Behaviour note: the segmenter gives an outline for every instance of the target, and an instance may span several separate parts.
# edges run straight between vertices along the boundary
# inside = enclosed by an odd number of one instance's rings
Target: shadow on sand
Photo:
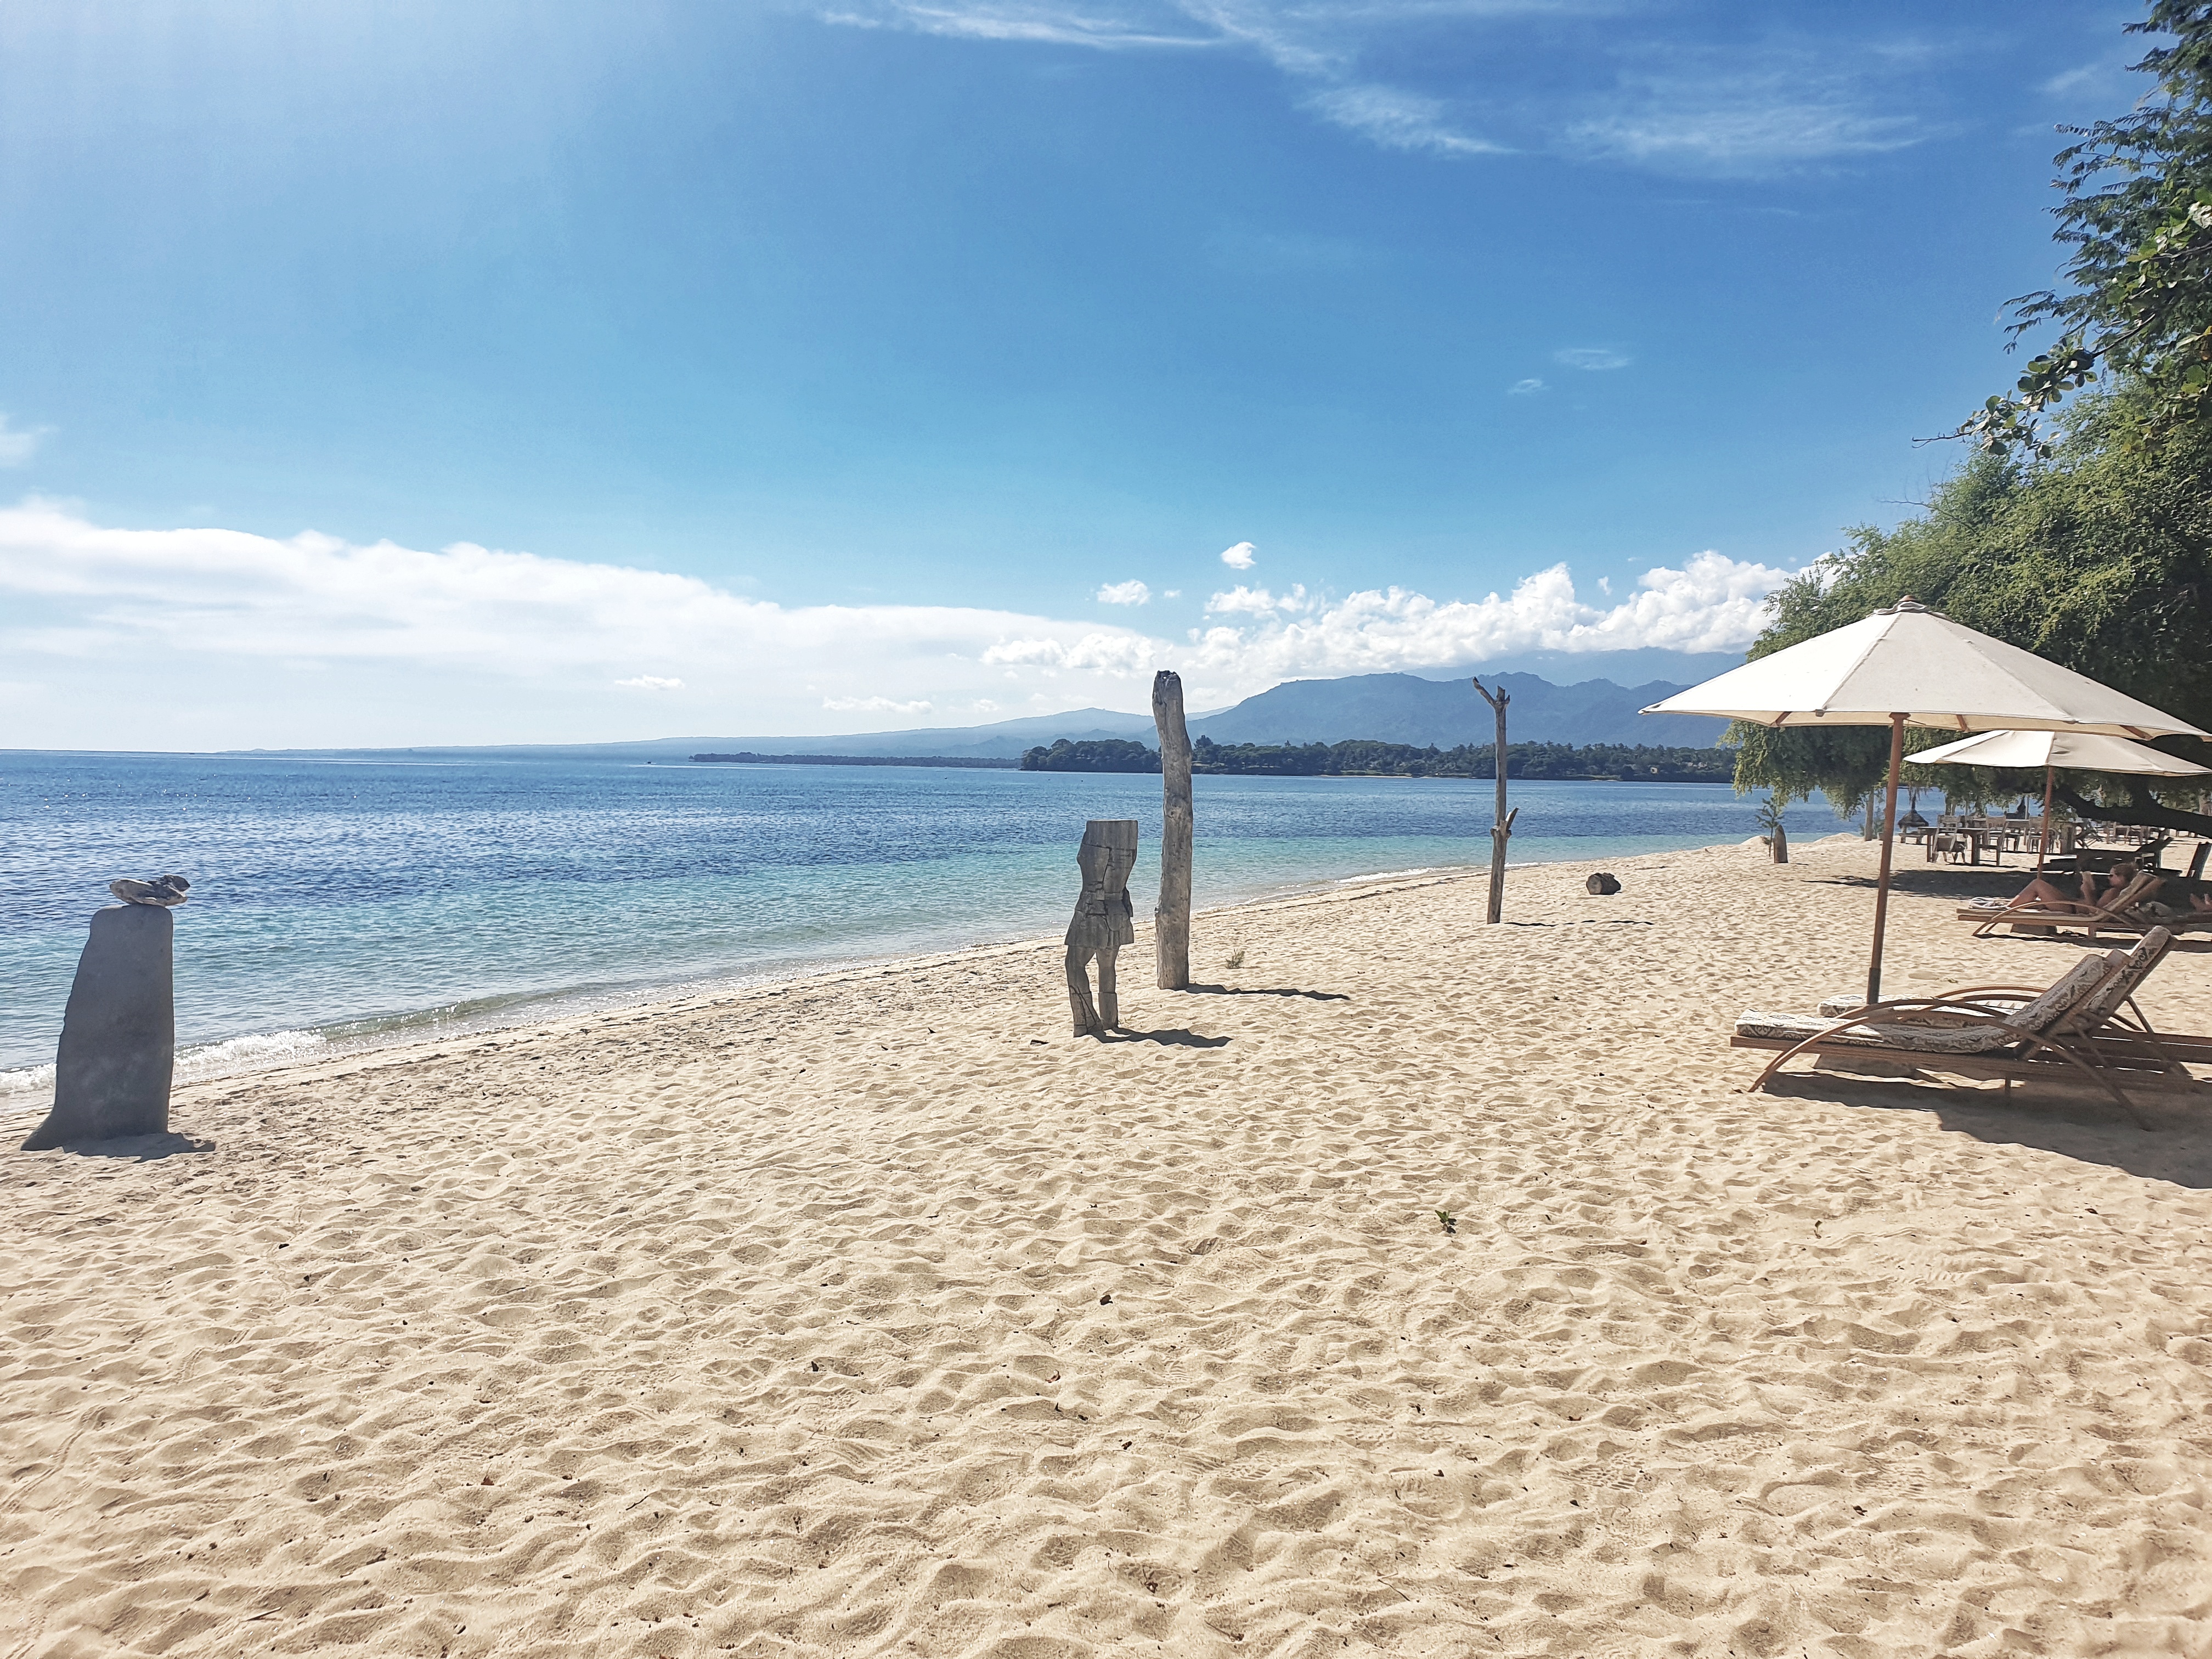
[[[1583,919],[1563,922],[1518,921],[1504,917],[1500,925],[1515,927],[1534,928],[1571,927],[1586,926],[1611,927],[1623,926],[1651,927],[1656,924],[1647,919],[1631,918]]]
[[[1232,1039],[1225,1036],[1215,1037],[1201,1036],[1187,1029],[1150,1031],[1141,1031],[1116,1027],[1114,1031],[1102,1035],[1098,1040],[1103,1042],[1146,1042],[1167,1045],[1200,1048],[1218,1048],[1227,1046]]]
[[[1194,983],[1185,988],[1188,993],[1235,996],[1267,996],[1304,999],[1319,1001],[1351,1001],[1349,994],[1314,991],[1285,988],[1231,988],[1217,984]]]
[[[2002,1088],[1896,1079],[1864,1079],[1832,1073],[1786,1073],[1770,1082],[1766,1091],[1779,1099],[1815,1100],[1875,1110],[1932,1112],[1942,1127],[1992,1145],[2031,1147],[2079,1161],[2193,1188],[2212,1188],[2212,1112],[2203,1104],[2164,1091],[2130,1091],[2131,1097],[2154,1127],[2148,1133],[2129,1122],[2110,1100],[2068,1085],[2039,1083],[2015,1085],[2008,1104]]]
[[[82,1157],[118,1158],[143,1162],[155,1161],[179,1154],[207,1152],[216,1151],[216,1142],[197,1140],[173,1132],[103,1140],[71,1142],[52,1149]]]

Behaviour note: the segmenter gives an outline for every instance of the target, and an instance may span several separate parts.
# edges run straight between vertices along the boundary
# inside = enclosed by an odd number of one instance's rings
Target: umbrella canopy
[[[2076,730],[2132,738],[2168,734],[2209,735],[2197,727],[2027,651],[1983,635],[1906,598],[1892,609],[1766,656],[1643,709],[1642,713],[1715,714],[1776,727],[1887,725],[1901,712],[1907,725],[1970,732],[1989,731]]]
[[[2207,737],[2211,733],[2033,654],[1968,628],[1908,598],[1863,620],[1768,655],[1645,708],[1643,713],[1712,714],[1774,727],[1889,726],[1891,734],[1886,805],[1866,1001],[1879,1001],[1899,775],[1906,725],[1960,732],[2073,731],[2130,738],[2172,734]]]
[[[2126,739],[2084,732],[2002,731],[1984,733],[1907,756],[1911,764],[1950,764],[2018,769],[2066,768],[2105,772],[2176,777],[2212,774],[2212,769]]]

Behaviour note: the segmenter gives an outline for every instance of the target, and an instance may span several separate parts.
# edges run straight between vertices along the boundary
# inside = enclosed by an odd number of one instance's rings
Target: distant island
[[[886,757],[814,754],[768,754],[743,751],[733,753],[696,753],[688,757],[692,763],[722,763],[851,766],[884,766],[1000,769],[1013,769],[1018,763],[1011,758],[971,757],[918,756]]]
[[[1061,738],[1048,746],[1036,746],[1025,750],[1019,759],[1019,769],[1032,771],[1065,771],[1094,773],[1158,773],[1163,769],[1159,755],[1141,743],[1125,739],[1098,739],[1075,741]]]

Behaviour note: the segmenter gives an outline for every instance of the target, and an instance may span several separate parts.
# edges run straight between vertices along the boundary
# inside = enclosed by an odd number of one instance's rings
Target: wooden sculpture
[[[1163,773],[1164,806],[1159,898],[1156,909],[1156,983],[1160,989],[1185,990],[1190,985],[1189,948],[1194,821],[1192,784],[1192,749],[1187,729],[1180,678],[1172,671],[1159,671],[1155,676],[1152,700]]]
[[[1100,1035],[1119,1025],[1115,962],[1119,951],[1133,941],[1133,907],[1127,887],[1137,857],[1139,825],[1136,820],[1098,820],[1087,823],[1078,858],[1083,882],[1082,891],[1066,936],[1066,970],[1075,1035]],[[1094,1003],[1087,973],[1088,964],[1094,957],[1097,963],[1097,994]]]

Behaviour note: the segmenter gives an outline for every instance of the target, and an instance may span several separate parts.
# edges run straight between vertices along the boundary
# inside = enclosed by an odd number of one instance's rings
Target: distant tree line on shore
[[[1449,750],[1358,739],[1328,744],[1221,744],[1201,736],[1193,745],[1194,770],[1205,774],[1295,776],[1377,775],[1407,777],[1495,778],[1493,744],[1462,744]],[[1524,743],[1507,746],[1507,776],[1534,781],[1615,781],[1729,783],[1735,776],[1735,754],[1724,749],[1642,745]],[[1135,740],[1061,741],[1029,750],[1019,763],[1024,770],[1158,773],[1159,755]]]
[[[1356,739],[1329,744],[1219,744],[1202,737],[1194,744],[1194,769],[1206,773],[1276,775],[1370,775],[1492,779],[1496,775],[1493,744],[1460,744],[1449,750]],[[1537,742],[1507,744],[1507,777],[1533,780],[1731,782],[1736,761],[1733,751],[1717,748],[1612,744],[1578,745]]]
[[[1020,758],[1019,769],[1036,771],[1063,771],[1098,773],[1159,773],[1162,764],[1158,753],[1135,740],[1104,739],[1074,741],[1062,738],[1048,746],[1036,746],[1025,751]]]
[[[1007,758],[963,757],[882,757],[793,754],[764,754],[744,750],[737,753],[698,753],[689,757],[692,763],[850,766],[882,766],[1000,769],[1012,769],[1017,763]]]

